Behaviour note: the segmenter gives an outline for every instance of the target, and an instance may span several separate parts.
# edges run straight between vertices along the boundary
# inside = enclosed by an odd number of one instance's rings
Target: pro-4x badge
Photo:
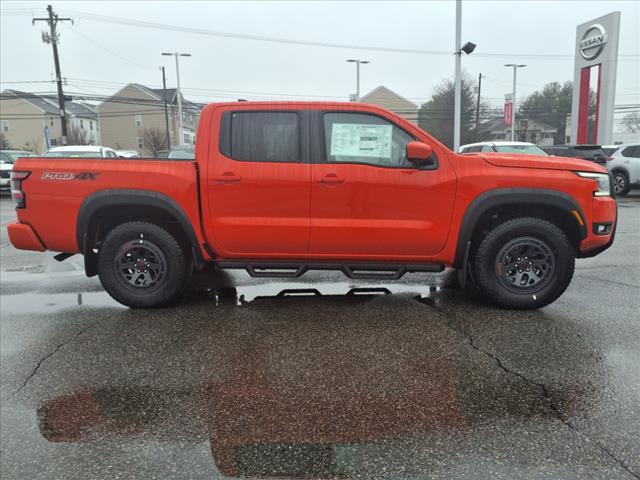
[[[72,180],[91,180],[95,181],[100,173],[98,172],[83,172],[79,173],[65,172],[43,172],[40,179],[47,180],[65,181]]]

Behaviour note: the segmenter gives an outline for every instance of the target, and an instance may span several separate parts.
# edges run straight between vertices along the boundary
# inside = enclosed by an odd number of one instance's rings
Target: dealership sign
[[[584,33],[582,39],[579,44],[580,53],[585,60],[594,60],[602,51],[607,41],[607,34],[603,26],[599,24],[592,24]]]
[[[571,143],[580,144],[613,144],[613,134],[617,67],[621,12],[612,12],[576,26],[573,93],[571,117]],[[596,101],[596,112],[592,111],[592,99],[594,93]]]

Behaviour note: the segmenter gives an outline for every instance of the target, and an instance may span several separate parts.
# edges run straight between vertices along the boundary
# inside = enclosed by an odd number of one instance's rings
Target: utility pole
[[[176,94],[177,98],[178,111],[179,121],[179,136],[178,145],[183,145],[184,140],[183,129],[182,105],[181,96],[180,80],[179,67],[179,57],[189,57],[192,55],[188,53],[180,53],[176,52],[172,53],[163,52],[162,55],[165,56],[174,56],[176,64],[177,86]]]
[[[360,65],[363,64],[367,64],[371,62],[367,60],[353,59],[349,59],[345,61],[351,63],[356,63],[356,96],[355,101],[359,101],[360,99]]]
[[[453,149],[456,153],[460,145],[461,103],[461,57],[462,53],[461,48],[461,26],[462,4],[462,0],[456,0],[456,19],[455,42],[455,75],[454,98],[454,130]]]
[[[164,109],[166,128],[166,136],[167,148],[170,152],[171,149],[170,132],[167,103],[166,96],[166,83],[165,68],[163,65],[161,68],[162,72],[163,82],[163,97]]]
[[[511,141],[516,141],[515,129],[516,111],[516,83],[517,69],[525,67],[527,66],[523,64],[505,64],[504,67],[513,67],[513,86],[512,93],[511,116]]]
[[[478,83],[477,101],[476,110],[476,117],[475,121],[476,133],[476,141],[479,141],[479,117],[480,109],[481,87],[481,80],[483,75],[481,73],[479,74]]]
[[[43,31],[42,38],[43,42],[52,44],[54,59],[60,116],[62,144],[67,145],[67,125],[65,107],[65,98],[63,92],[57,45],[58,39],[57,26],[58,22],[62,22],[69,21],[73,22],[71,18],[61,18],[53,12],[51,4],[47,6],[48,18],[33,18],[32,21],[33,26],[36,22],[43,21],[48,23],[50,29],[49,33]]]

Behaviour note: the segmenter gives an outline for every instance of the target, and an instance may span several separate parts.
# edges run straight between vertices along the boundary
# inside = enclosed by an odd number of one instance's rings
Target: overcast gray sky
[[[325,43],[449,52],[454,51],[455,1],[427,2],[221,2],[151,1],[143,2],[53,1],[54,11],[74,19],[75,25],[61,25],[60,57],[63,76],[68,78],[67,92],[113,94],[120,86],[132,81],[151,86],[161,86],[160,64],[167,66],[168,86],[175,86],[175,69],[172,57],[160,57],[162,51],[190,52],[193,56],[181,61],[181,82],[186,97],[200,102],[242,98],[290,98],[283,95],[317,98],[345,99],[355,91],[355,66],[344,61],[348,58],[361,58],[373,62],[362,67],[361,93],[383,84],[417,103],[425,101],[442,79],[453,75],[454,60],[451,54],[396,53],[366,50],[296,45],[189,33],[96,20],[81,13],[86,13],[215,31]],[[539,88],[547,82],[572,80],[575,25],[613,11],[622,11],[620,53],[637,57],[622,57],[618,63],[617,104],[640,103],[640,1],[482,1],[463,0],[463,40],[479,44],[475,54],[463,57],[463,68],[476,79],[479,72],[485,75],[482,94],[496,107],[511,89],[511,70],[502,65],[515,61],[529,65],[519,72],[518,98]],[[41,42],[40,33],[46,24],[31,25],[31,16],[45,16],[47,2],[1,2],[0,78],[2,89],[13,88],[29,91],[54,91],[53,83],[9,83],[5,82],[50,80],[54,77],[51,47]],[[523,58],[519,54],[568,55],[561,58]],[[488,53],[506,56],[487,57]]]

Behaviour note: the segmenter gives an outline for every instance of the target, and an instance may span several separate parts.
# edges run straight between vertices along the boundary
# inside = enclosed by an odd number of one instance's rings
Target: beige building
[[[520,141],[533,143],[539,146],[550,146],[554,144],[554,135],[557,133],[558,129],[543,122],[538,120],[523,118],[517,113],[515,133],[516,133],[516,141]],[[480,124],[480,132],[482,141],[495,140],[503,141],[511,139],[511,125],[505,125],[503,117],[499,117]]]
[[[29,150],[40,154],[47,150],[45,138],[45,128],[47,129],[52,147],[60,144],[61,132],[61,125],[57,97],[40,95],[14,90],[4,90],[0,97],[0,129],[13,148]],[[69,128],[75,128],[85,133],[88,143],[100,144],[100,136],[98,116],[94,107],[85,103],[74,101],[66,101],[65,106]]]
[[[359,102],[378,105],[391,111],[415,124],[418,124],[418,106],[384,86],[380,86],[360,98]]]
[[[136,83],[130,83],[111,97],[98,106],[103,145],[119,150],[136,150],[145,155],[150,154],[149,145],[145,145],[144,132],[148,129],[159,129],[162,133],[166,132],[166,127],[163,94],[163,89],[152,89]],[[194,145],[200,110],[198,106],[182,98],[183,128],[182,136],[178,133],[179,128],[176,89],[166,89],[166,97],[168,108],[170,139],[172,147],[179,144]]]

